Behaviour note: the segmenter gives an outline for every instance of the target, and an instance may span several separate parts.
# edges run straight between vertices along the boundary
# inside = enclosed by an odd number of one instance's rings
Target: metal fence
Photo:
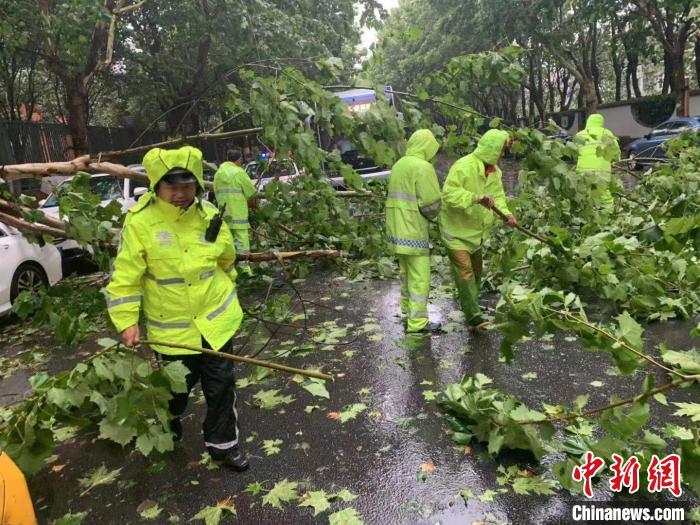
[[[35,162],[39,163],[69,160],[67,139],[68,133],[67,126],[55,123],[44,123],[13,121],[0,121],[0,164],[18,164]],[[129,148],[138,136],[136,130],[129,128],[122,128],[92,126],[88,128],[88,140],[90,153]],[[147,144],[161,141],[164,137],[158,131],[147,132],[139,141],[139,144]],[[140,155],[136,155],[133,159],[123,159],[129,163],[135,163],[140,161]]]
[[[14,121],[0,121],[0,164],[44,163],[69,160],[68,154],[68,127],[61,124]],[[157,131],[149,131],[139,138],[140,132],[132,128],[88,126],[89,153],[94,154],[101,152],[126,149],[130,147],[157,143],[168,139],[165,135]],[[219,164],[225,160],[226,150],[233,146],[243,147],[252,145],[249,137],[238,137],[228,140],[199,140],[191,144],[202,149],[205,160]],[[126,165],[140,163],[143,157],[144,151],[133,155],[121,157],[118,161]],[[133,142],[138,138],[138,144]]]

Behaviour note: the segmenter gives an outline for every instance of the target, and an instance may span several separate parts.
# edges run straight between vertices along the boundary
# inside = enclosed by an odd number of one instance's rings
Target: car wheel
[[[48,279],[42,268],[37,263],[23,263],[16,270],[11,282],[10,297],[12,303],[22,291],[26,291],[30,293],[38,293],[39,290],[48,286]]]

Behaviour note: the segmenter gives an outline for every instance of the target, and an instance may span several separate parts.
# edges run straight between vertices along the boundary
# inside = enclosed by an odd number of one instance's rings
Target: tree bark
[[[694,47],[695,55],[696,83],[700,89],[700,31],[696,38]]]
[[[89,113],[88,92],[86,79],[81,75],[71,77],[67,77],[62,80],[66,94],[67,122],[69,133],[72,139],[72,147],[69,147],[68,158],[71,159],[89,152],[88,131]]]

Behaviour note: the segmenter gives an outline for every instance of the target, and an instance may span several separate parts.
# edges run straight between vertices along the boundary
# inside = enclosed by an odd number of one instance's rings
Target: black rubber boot
[[[238,472],[242,472],[248,469],[250,466],[246,455],[242,447],[237,445],[229,449],[224,451],[209,447],[208,449],[209,453],[213,460],[220,462],[224,466]]]
[[[173,441],[178,442],[182,440],[183,436],[183,429],[181,419],[178,417],[174,417],[170,422],[170,431],[174,434]]]
[[[414,333],[428,333],[439,334],[443,333],[441,323],[433,322],[429,322],[427,325],[417,332]]]

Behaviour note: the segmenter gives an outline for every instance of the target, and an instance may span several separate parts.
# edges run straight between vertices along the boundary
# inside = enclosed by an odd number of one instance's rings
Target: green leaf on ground
[[[329,516],[329,525],[364,525],[364,523],[360,516],[354,508],[350,507],[341,511],[334,513]]]
[[[88,511],[77,513],[68,513],[57,519],[54,523],[54,525],[81,525],[84,519],[88,515]]]
[[[289,502],[299,497],[297,490],[298,486],[298,482],[291,482],[286,479],[277,483],[263,498],[263,505],[270,505],[275,508],[282,509],[282,502]]]
[[[366,405],[362,403],[357,403],[350,405],[346,406],[343,411],[339,412],[332,412],[328,414],[328,418],[338,420],[343,423],[356,418],[361,412],[367,409]]]
[[[273,440],[264,440],[262,446],[263,449],[268,456],[278,454],[282,450],[278,447],[283,444],[283,440],[279,439],[275,439]]]
[[[439,396],[440,392],[429,390],[422,392],[423,396],[426,401],[433,401]]]
[[[113,483],[118,477],[122,469],[123,468],[119,468],[109,471],[103,463],[101,466],[91,472],[88,476],[79,479],[79,483],[82,488],[85,489],[81,494],[82,497],[95,487],[102,485],[107,485]]]
[[[349,502],[355,500],[358,496],[353,494],[348,490],[347,489],[343,489],[343,490],[331,495],[331,499],[339,499],[345,502]]]
[[[162,513],[162,508],[154,501],[150,500],[146,500],[137,507],[137,511],[143,519],[151,520],[156,518]]]
[[[329,496],[325,491],[321,490],[322,491],[312,491],[307,493],[302,496],[302,502],[297,506],[304,507],[306,506],[314,508],[314,516],[316,516],[320,513],[330,508]]]
[[[331,398],[323,380],[317,379],[312,378],[300,386],[306,390],[316,397],[320,397],[328,399]]]
[[[280,397],[278,389],[273,389],[271,390],[262,390],[253,395],[253,398],[258,406],[263,409],[269,410],[274,408],[281,404],[288,404],[294,401],[294,398],[288,395]]]
[[[492,502],[494,501],[494,497],[498,494],[497,492],[489,489],[479,496],[478,497],[479,500],[484,503],[487,502]]]
[[[225,514],[237,515],[236,510],[232,502],[231,497],[227,499],[219,502],[214,506],[208,506],[199,511],[196,515],[192,517],[189,521],[201,520],[205,522],[205,525],[218,525]]]
[[[249,484],[247,486],[244,490],[244,492],[249,493],[252,495],[256,495],[260,493],[263,489],[263,487],[261,483],[256,481]]]

